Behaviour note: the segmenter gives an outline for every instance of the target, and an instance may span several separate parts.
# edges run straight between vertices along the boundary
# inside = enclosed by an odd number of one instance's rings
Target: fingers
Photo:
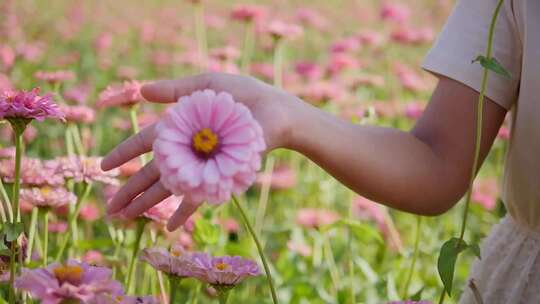
[[[114,214],[122,209],[137,196],[158,181],[159,177],[159,171],[154,161],[151,161],[141,169],[134,175],[129,178],[125,185],[121,187],[119,191],[114,196],[109,203],[107,207],[107,214]]]
[[[195,203],[185,200],[184,200],[169,220],[167,226],[167,230],[173,231],[185,223],[190,216],[197,210],[202,203]]]
[[[115,168],[140,155],[151,151],[153,143],[156,137],[155,124],[154,124],[147,127],[138,133],[133,135],[117,146],[105,156],[101,163],[101,168],[106,171]]]
[[[141,89],[141,93],[146,100],[161,103],[172,103],[177,101],[179,97],[190,94],[195,91],[210,88],[214,74],[201,74],[195,76],[183,78],[175,80],[163,80],[144,85]]]
[[[143,213],[155,205],[159,203],[170,196],[172,195],[160,182],[156,182],[147,190],[131,202],[122,212],[125,218],[130,219],[135,218]]]

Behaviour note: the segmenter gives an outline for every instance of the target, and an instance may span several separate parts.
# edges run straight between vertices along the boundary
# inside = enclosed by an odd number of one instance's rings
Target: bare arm
[[[280,90],[249,77],[220,74],[205,74],[173,81],[162,81],[144,87],[142,92],[146,99],[156,102],[175,102],[179,97],[201,89],[211,89],[230,92],[236,100],[248,106],[264,129],[266,142],[270,149],[282,147],[296,150],[310,158],[343,183],[360,194],[397,209],[420,214],[433,215],[443,213],[454,205],[466,190],[472,166],[474,146],[477,92],[455,81],[442,77],[424,114],[410,133],[387,128],[354,125],[322,111]],[[112,200],[108,210],[111,214],[120,211],[128,218],[135,217],[171,194],[159,183],[159,172],[152,162],[127,181]],[[126,140],[107,155],[102,164],[104,170],[112,169],[143,153],[150,152],[155,133],[152,126]],[[490,100],[486,100],[481,151],[481,160],[485,159],[507,111]],[[196,210],[197,206],[182,204],[167,226],[173,230],[180,225]]]

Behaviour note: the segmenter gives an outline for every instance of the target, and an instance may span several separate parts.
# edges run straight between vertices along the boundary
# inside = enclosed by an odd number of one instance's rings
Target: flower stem
[[[136,103],[135,105],[131,106],[129,111],[130,113],[130,118],[133,134],[135,134],[139,133],[140,129],[137,116],[138,106]],[[140,155],[141,164],[144,166],[148,161],[145,154],[141,154],[143,155]]]
[[[68,132],[69,130],[73,139],[74,146],[77,153],[77,154],[82,155],[80,156],[85,155],[85,151],[81,136],[78,127],[75,123],[73,123],[68,125]]]
[[[456,246],[460,247],[464,239],[465,230],[466,230],[473,185],[478,168],[480,153],[483,122],[483,112],[485,95],[487,87],[489,75],[489,68],[484,67],[477,107],[477,112],[475,144],[474,156],[469,185],[466,196],[465,205],[463,213],[463,217],[459,239]],[[489,61],[492,57],[494,32],[497,19],[502,6],[505,0],[499,0],[493,14],[489,29],[485,58]],[[442,295],[440,299],[440,304],[444,303],[444,295]],[[442,293],[446,293],[446,289],[444,286]]]
[[[89,194],[92,186],[91,184],[87,184],[85,183],[83,188],[83,192],[82,194],[78,196],[77,201],[75,205],[75,210],[69,215],[68,220],[68,226],[73,227],[76,220],[80,212],[82,205],[82,203],[86,198]],[[70,239],[68,235],[67,234],[64,238],[63,242],[58,252],[57,253],[56,258],[55,260],[59,262],[63,255],[68,245]],[[72,228],[71,227],[72,234],[74,229]]]
[[[2,196],[2,203],[5,204],[7,211],[8,218],[9,222],[13,222],[14,214],[13,215],[13,210],[10,198],[9,197],[1,179],[0,180],[0,192]]]
[[[24,146],[22,139],[22,135],[24,131],[16,131],[15,134],[16,153],[15,158],[15,172],[13,189],[11,202],[14,204],[14,209],[16,213],[16,221],[20,223],[20,209],[19,202],[20,182],[20,177],[21,163]]]
[[[253,228],[248,219],[246,214],[238,200],[234,195],[232,198],[234,203],[236,207],[239,211],[244,222],[255,243],[262,262],[264,267],[268,283],[271,293],[272,299],[274,304],[278,303],[277,295],[275,289],[273,281],[268,264],[265,257],[262,247],[258,238]]]
[[[264,218],[268,201],[273,172],[274,166],[274,157],[268,156],[266,160],[264,175],[269,180],[264,180],[261,186],[260,196],[259,199],[258,206],[256,214],[255,227],[255,232],[260,234],[261,232],[264,221]]]
[[[48,254],[48,219],[49,211],[46,207],[43,212],[44,229],[43,234],[44,239],[43,244],[43,267],[47,266]]]
[[[283,84],[283,58],[284,44],[283,39],[279,39],[274,43],[276,43],[274,49],[273,67],[274,73],[274,86],[279,87],[277,88],[282,88]]]
[[[254,31],[255,25],[253,21],[251,21],[246,25],[244,43],[241,62],[241,69],[243,73],[249,74],[249,70],[250,68],[252,55],[254,47],[254,35],[255,35]]]
[[[29,231],[29,235],[27,249],[27,253],[25,262],[26,266],[31,260],[33,249],[35,234],[37,223],[38,218],[39,208],[35,207],[32,210],[30,226]]]
[[[219,293],[218,291],[218,295],[219,303],[222,304],[227,304],[229,297],[229,291],[220,291]]]
[[[137,224],[135,234],[135,241],[133,245],[131,258],[128,270],[128,273],[125,285],[129,294],[132,290],[132,281],[135,270],[135,264],[139,250],[142,237],[146,223],[146,220],[142,218],[138,218],[136,222]]]
[[[401,297],[403,300],[407,299],[408,295],[409,286],[413,276],[416,263],[418,258],[419,252],[419,243],[421,235],[422,217],[418,215],[416,217],[416,231],[414,247],[413,256],[407,277],[405,284],[403,287]]]
[[[169,280],[170,302],[168,303],[172,304],[176,303],[175,302],[178,289],[179,288],[177,288],[181,280],[181,278],[177,276],[173,275],[169,275]]]
[[[208,47],[207,43],[206,30],[204,18],[204,5],[202,1],[194,4],[194,13],[195,23],[196,39],[198,44],[199,58],[202,63],[200,67],[201,71],[205,71],[208,67]]]
[[[162,298],[163,303],[167,303],[167,295],[164,284],[163,275],[161,271],[156,270],[157,278],[161,296]],[[154,229],[150,229],[149,231],[150,237],[150,241],[152,246],[157,246],[158,236]]]

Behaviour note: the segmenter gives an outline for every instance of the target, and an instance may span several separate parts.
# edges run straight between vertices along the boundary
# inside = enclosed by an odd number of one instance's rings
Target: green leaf
[[[361,236],[363,238],[373,239],[379,243],[384,243],[384,241],[380,234],[372,225],[365,223],[348,219],[341,219],[331,224],[321,227],[321,232],[325,232],[337,227],[345,226],[351,229],[357,236]]]
[[[9,242],[16,240],[23,231],[24,229],[23,223],[19,222],[20,223],[6,223],[4,227],[5,237],[6,235],[6,240]]]
[[[481,252],[480,248],[478,244],[472,244],[467,248],[479,259],[481,259]]]
[[[440,254],[438,260],[438,271],[445,288],[445,289],[449,296],[451,296],[454,274],[456,261],[459,254],[468,247],[464,240],[460,245],[459,242],[460,242],[458,238],[452,238],[444,243],[440,250]]]
[[[413,301],[421,301],[422,298],[421,297],[423,292],[425,288],[426,287],[422,287],[422,288],[418,290],[415,294],[411,296],[410,300]]]
[[[204,245],[212,245],[217,243],[219,239],[220,234],[220,230],[218,225],[213,224],[209,219],[201,218],[195,222],[194,226],[193,237],[195,241],[199,244]]]
[[[489,59],[482,55],[479,55],[475,60],[474,58],[473,63],[478,62],[485,68],[494,72],[502,76],[507,78],[511,78],[510,74],[494,57],[490,58]]]

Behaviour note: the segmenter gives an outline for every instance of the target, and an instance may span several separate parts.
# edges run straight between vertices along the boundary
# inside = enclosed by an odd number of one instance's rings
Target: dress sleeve
[[[483,69],[479,63],[471,63],[478,55],[485,54],[488,34],[492,16],[498,1],[494,0],[459,0],[435,43],[425,58],[422,67],[426,70],[436,75],[442,75],[460,82],[480,92]],[[513,10],[513,0],[504,2],[496,24],[493,46],[493,55],[499,62],[511,75],[511,80],[495,73],[490,72],[486,96],[506,109],[510,109],[517,99],[521,74],[522,50],[522,43]]]

